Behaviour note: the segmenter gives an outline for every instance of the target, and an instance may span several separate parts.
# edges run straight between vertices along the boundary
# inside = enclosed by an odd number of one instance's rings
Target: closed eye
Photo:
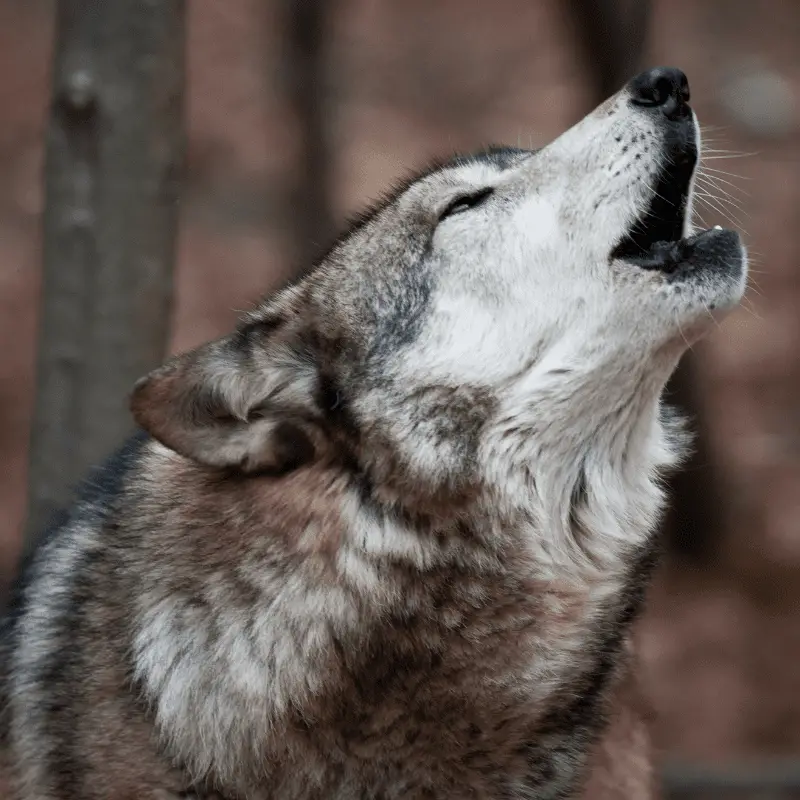
[[[453,215],[476,208],[494,194],[494,188],[487,187],[469,194],[461,195],[453,199],[444,209],[439,216],[439,222]]]

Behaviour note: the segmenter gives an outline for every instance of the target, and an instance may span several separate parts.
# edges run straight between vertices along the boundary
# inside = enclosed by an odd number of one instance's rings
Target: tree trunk
[[[708,564],[721,551],[725,521],[722,508],[723,499],[713,462],[707,416],[703,411],[698,389],[698,361],[692,351],[685,354],[667,386],[666,395],[668,402],[687,416],[694,436],[690,456],[672,476],[669,483],[669,502],[663,527],[671,552],[699,564]]]
[[[331,178],[332,156],[327,119],[328,110],[326,33],[329,29],[330,15],[334,5],[332,0],[281,0],[281,9],[285,43],[283,80],[285,96],[291,122],[295,126],[297,146],[297,161],[292,166],[286,205],[287,227],[290,233],[291,257],[295,268],[301,271],[308,269],[334,235],[334,225],[331,207]]]
[[[184,158],[183,113],[185,17],[183,0],[59,0],[58,9],[50,118],[46,144],[43,279],[39,332],[37,388],[29,458],[29,500],[25,551],[56,511],[68,504],[75,483],[133,429],[126,401],[134,381],[163,359],[167,340],[178,215],[178,186]]]
[[[575,24],[577,36],[583,49],[588,68],[587,73],[593,87],[597,104],[614,94],[641,69],[641,58],[647,38],[647,28],[651,10],[651,2],[644,0],[571,0],[572,18]]]

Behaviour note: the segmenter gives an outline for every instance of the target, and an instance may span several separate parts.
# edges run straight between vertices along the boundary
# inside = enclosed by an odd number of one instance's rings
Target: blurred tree
[[[584,50],[588,66],[588,73],[597,101],[601,102],[619,90],[622,85],[640,70],[642,56],[647,39],[648,25],[651,13],[651,2],[647,0],[571,0],[573,17],[576,23],[576,32]]]
[[[129,433],[133,425],[125,401],[135,380],[163,359],[167,340],[178,213],[178,181],[184,157],[183,114],[185,17],[183,0],[60,0],[58,4],[50,118],[46,143],[43,281],[39,329],[37,387],[30,448],[29,502],[24,551],[56,511],[68,503],[74,483]]]
[[[328,0],[280,0],[285,45],[283,77],[283,88],[290,119],[296,133],[296,160],[291,166],[285,211],[293,266],[306,270],[330,241],[335,232],[331,200],[332,169],[333,159],[329,131],[329,115],[326,42],[330,34],[331,13],[335,5]]]
[[[721,502],[710,449],[708,427],[698,392],[697,361],[691,350],[685,355],[667,387],[667,396],[670,402],[690,418],[695,437],[691,458],[671,479],[670,492],[672,497],[664,527],[668,544],[673,551],[698,562],[706,560],[716,553],[722,536],[723,517],[720,512]],[[617,91],[642,68],[641,59],[646,42],[651,3],[646,0],[571,0],[570,6],[578,37],[582,44],[588,66],[587,73],[593,87],[596,103],[601,102]]]

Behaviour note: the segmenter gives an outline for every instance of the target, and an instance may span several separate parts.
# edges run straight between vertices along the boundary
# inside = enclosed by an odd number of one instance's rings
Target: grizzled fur
[[[676,461],[675,428],[660,408],[660,392],[686,345],[740,298],[746,271],[737,235],[720,230],[671,273],[641,268],[611,254],[650,201],[669,150],[667,125],[623,91],[542,151],[499,149],[441,164],[405,184],[342,238],[315,269],[259,304],[233,334],[175,358],[136,385],[131,408],[144,432],[92,478],[87,492],[26,568],[4,645],[7,737],[17,796],[24,800],[97,800],[202,796],[280,800],[460,798],[566,798],[581,785],[624,661],[626,637],[655,559],[653,532],[662,503],[658,474]]]

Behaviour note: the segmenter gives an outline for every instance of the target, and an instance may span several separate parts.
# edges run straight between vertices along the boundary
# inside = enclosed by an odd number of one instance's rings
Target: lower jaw
[[[691,236],[675,241],[663,241],[654,243],[648,251],[639,256],[626,259],[631,263],[644,269],[654,270],[668,274],[673,272],[680,266],[690,260],[698,244],[702,243],[707,237],[712,236],[722,229],[718,225],[711,229],[701,231]]]

